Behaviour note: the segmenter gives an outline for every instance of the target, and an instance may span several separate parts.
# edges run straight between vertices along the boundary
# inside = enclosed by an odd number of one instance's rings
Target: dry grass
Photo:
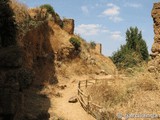
[[[113,106],[118,104],[121,103],[125,102],[131,97],[130,94],[131,91],[128,90],[127,87],[130,83],[131,82],[125,83],[121,80],[123,79],[118,79],[116,80],[103,80],[103,84],[93,86],[89,89],[91,96],[93,96],[92,100],[93,99],[96,102],[100,103],[102,106],[113,107]]]
[[[154,79],[153,76],[145,74],[142,74],[142,76],[138,76],[136,81],[135,86],[138,88],[136,89],[147,91],[152,91],[159,90],[160,89],[160,85],[158,80]]]
[[[110,112],[115,114],[120,113],[125,114],[130,113],[149,114],[158,114],[160,109],[160,100],[159,102],[160,96],[160,81],[155,75],[150,73],[143,67],[144,68],[137,68],[137,71],[133,71],[135,72],[127,78],[123,79],[119,79],[102,82],[104,84],[92,86],[89,90],[90,93],[94,102],[103,106]],[[140,71],[138,70],[141,69]]]

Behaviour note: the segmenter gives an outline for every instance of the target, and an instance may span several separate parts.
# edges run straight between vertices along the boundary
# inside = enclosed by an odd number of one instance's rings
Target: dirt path
[[[51,100],[51,104],[52,108],[50,109],[54,110],[54,113],[59,116],[65,119],[66,120],[95,120],[91,115],[86,113],[85,111],[81,106],[79,102],[75,103],[70,103],[68,102],[69,98],[77,95],[77,87],[78,83],[77,81],[75,82],[72,81],[67,84],[66,83],[67,87],[63,90],[59,91],[62,95],[62,97],[56,98],[52,98]]]

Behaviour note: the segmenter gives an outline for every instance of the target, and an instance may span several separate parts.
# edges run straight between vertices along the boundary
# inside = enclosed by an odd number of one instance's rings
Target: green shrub
[[[95,49],[96,45],[97,44],[93,41],[91,41],[90,44],[91,48],[94,49]]]
[[[72,36],[69,40],[72,45],[74,46],[75,50],[79,50],[80,46],[81,48],[81,43],[79,39],[73,37]]]
[[[53,14],[55,14],[55,11],[53,7],[49,4],[43,4],[45,5],[41,5],[40,8],[46,8],[48,13]]]

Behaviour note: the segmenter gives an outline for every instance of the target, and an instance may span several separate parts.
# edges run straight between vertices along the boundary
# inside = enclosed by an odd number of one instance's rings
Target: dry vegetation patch
[[[148,71],[144,69],[140,72],[134,71],[134,72],[130,77],[118,79],[110,80],[106,80],[101,83],[103,84],[98,85],[98,84],[91,87],[92,88],[87,88],[92,97],[92,100],[96,103],[106,108],[107,111],[112,113],[116,115],[117,113],[121,113],[124,115],[128,113],[147,114],[158,114],[160,111],[160,101],[159,103],[160,95],[160,81],[155,75],[148,72]]]
[[[95,85],[90,88],[89,87],[89,91],[92,97],[92,100],[96,102],[96,103],[100,103],[102,107],[103,106],[112,107],[120,103],[124,103],[125,102],[131,97],[129,93],[131,92],[128,88],[128,87],[130,84],[130,82],[129,82],[126,84],[122,79],[110,80],[106,80],[108,79],[104,80],[103,80],[102,84],[98,85]]]

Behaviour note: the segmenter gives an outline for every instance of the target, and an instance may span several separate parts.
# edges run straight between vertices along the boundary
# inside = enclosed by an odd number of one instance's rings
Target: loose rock
[[[68,102],[70,103],[74,103],[78,102],[78,100],[76,96],[72,97],[71,97]]]

